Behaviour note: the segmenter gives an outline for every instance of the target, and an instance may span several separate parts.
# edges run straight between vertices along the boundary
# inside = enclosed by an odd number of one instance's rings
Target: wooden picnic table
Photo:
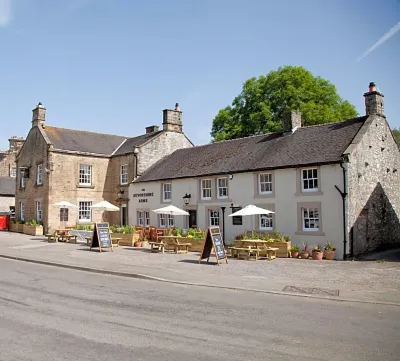
[[[276,258],[276,252],[280,249],[275,247],[268,247],[269,242],[264,240],[256,239],[248,239],[246,240],[239,240],[235,241],[235,245],[232,247],[228,247],[231,251],[231,255],[238,258],[242,255],[248,259],[255,258],[256,261],[261,255],[265,255],[268,260],[272,260]]]
[[[151,247],[151,252],[160,252],[164,253],[164,250],[174,250],[175,253],[188,253],[188,250],[191,245],[191,243],[180,241],[183,239],[187,239],[186,237],[174,236],[158,236],[158,241],[156,242],[149,242],[149,243]]]

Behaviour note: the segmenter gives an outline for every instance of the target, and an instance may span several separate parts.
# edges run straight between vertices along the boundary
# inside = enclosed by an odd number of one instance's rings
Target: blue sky
[[[163,108],[172,108],[178,101],[183,112],[184,131],[195,144],[209,143],[212,119],[220,109],[231,103],[246,79],[264,74],[283,65],[303,65],[315,75],[322,76],[335,84],[340,95],[354,104],[360,114],[364,114],[364,99],[362,95],[368,88],[368,83],[374,80],[385,95],[385,108],[390,126],[400,127],[400,30],[360,60],[363,54],[400,22],[400,0],[363,1],[329,0],[282,0],[278,1],[258,0],[90,0],[0,0],[0,94],[1,114],[0,149],[7,149],[9,136],[26,136],[31,126],[31,110],[40,100],[47,109],[47,123],[56,126],[131,136],[142,134],[147,125],[161,125]]]

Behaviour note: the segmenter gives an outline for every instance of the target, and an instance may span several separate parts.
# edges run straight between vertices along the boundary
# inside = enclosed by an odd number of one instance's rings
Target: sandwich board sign
[[[109,227],[109,223],[105,222],[101,222],[103,223],[95,223],[95,224],[92,237],[90,246],[90,250],[93,248],[99,248],[100,253],[103,249],[108,249],[109,247],[113,251],[112,241],[111,239]]]
[[[219,266],[221,260],[222,262],[224,259],[227,264],[228,261],[220,229],[217,225],[216,227],[208,227],[206,235],[206,239],[204,245],[203,250],[199,259],[199,264],[203,259],[207,259],[207,263],[211,255],[212,250],[214,249],[216,259]]]

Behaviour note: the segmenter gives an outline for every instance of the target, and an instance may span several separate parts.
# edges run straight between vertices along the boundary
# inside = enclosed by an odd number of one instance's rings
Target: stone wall
[[[144,145],[140,148],[140,152],[138,156],[138,174],[140,175],[144,173],[144,171],[165,156],[170,154],[174,152],[175,150],[185,148],[192,147],[193,145],[189,140],[183,133],[175,132],[162,132],[161,135],[155,138],[150,142]]]
[[[48,225],[48,231],[52,231],[60,226],[59,212],[59,208],[53,204],[62,201],[66,201],[78,206],[80,201],[91,201],[93,205],[105,199],[111,202],[111,190],[105,188],[109,158],[88,156],[65,153],[60,153],[51,151],[49,154],[49,159],[51,166],[49,176],[49,191],[48,210],[45,224]],[[80,164],[92,165],[92,184],[88,186],[79,185],[79,172]],[[75,207],[68,210],[68,222],[62,225],[72,226],[83,222],[79,221],[78,211]],[[97,210],[92,210],[92,222],[98,222],[102,220],[102,212]]]
[[[400,153],[389,126],[385,118],[376,115],[370,116],[361,130],[356,144],[350,156],[348,167],[348,187],[349,191],[348,206],[349,246],[355,256],[378,249],[392,247],[400,244],[400,194],[399,190],[400,182]]]
[[[18,155],[17,160],[17,167],[27,167],[29,171],[29,178],[25,178],[25,187],[21,189],[21,174],[19,170],[17,173],[16,200],[16,218],[20,218],[21,214],[20,206],[20,202],[24,202],[24,218],[26,222],[36,218],[36,201],[42,201],[42,221],[45,222],[47,215],[45,205],[48,199],[48,188],[49,180],[45,169],[43,169],[43,180],[42,185],[36,185],[37,165],[42,163],[44,167],[48,167],[47,156],[47,149],[48,147],[42,134],[42,130],[37,127],[33,127],[30,131],[25,142]]]

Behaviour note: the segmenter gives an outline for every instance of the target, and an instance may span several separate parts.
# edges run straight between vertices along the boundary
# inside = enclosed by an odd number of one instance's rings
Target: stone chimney
[[[378,91],[377,92],[376,86],[374,82],[369,83],[369,91],[365,93],[364,92],[365,102],[366,115],[378,115],[384,117],[385,117],[384,110],[384,100],[383,102],[384,95]]]
[[[298,112],[292,111],[288,111],[283,114],[283,132],[286,133],[293,133],[296,129],[301,127],[301,112],[297,111]]]
[[[22,147],[25,141],[23,137],[12,136],[9,140],[9,152],[12,153],[17,153]]]
[[[156,132],[159,130],[159,126],[153,125],[151,126],[149,126],[145,128],[146,132],[146,134],[148,134]]]
[[[182,133],[182,113],[180,110],[179,105],[177,102],[174,110],[166,109],[163,110],[163,130],[166,131],[171,131],[175,132]]]
[[[39,126],[43,126],[43,124],[45,121],[46,112],[46,108],[44,108],[41,102],[39,102],[35,109],[32,110],[33,114],[32,115],[32,127]]]

